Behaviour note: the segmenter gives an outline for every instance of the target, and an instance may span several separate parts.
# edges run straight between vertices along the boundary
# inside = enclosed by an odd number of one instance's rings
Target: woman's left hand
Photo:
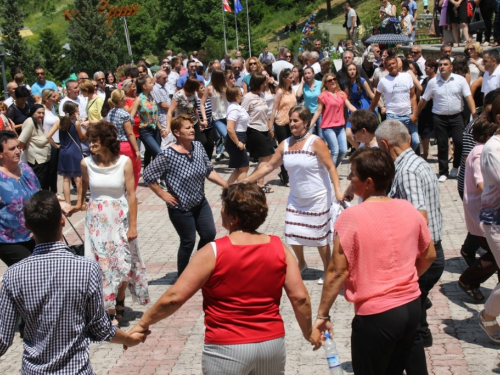
[[[131,241],[137,238],[138,234],[137,235],[137,230],[136,228],[132,228],[130,227],[127,232],[127,237],[128,241]]]
[[[167,129],[162,129],[160,132],[160,133],[163,138],[168,136],[169,132]]]
[[[343,193],[341,192],[336,192],[335,195],[335,197],[339,203],[343,202],[345,199],[345,197]]]
[[[322,346],[324,337],[323,332],[328,331],[333,338],[333,328],[332,323],[328,320],[320,319],[316,319],[316,320],[312,328],[311,336],[309,340],[314,347],[313,350],[317,350]]]

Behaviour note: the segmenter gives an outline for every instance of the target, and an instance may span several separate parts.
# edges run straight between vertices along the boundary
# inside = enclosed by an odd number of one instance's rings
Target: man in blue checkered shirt
[[[10,267],[4,274],[0,297],[0,357],[4,354],[12,343],[19,317],[25,321],[23,358],[21,374],[28,375],[56,373],[72,375],[77,374],[94,374],[89,359],[89,341],[108,341],[126,346],[134,346],[144,341],[149,332],[130,335],[112,325],[104,309],[101,273],[96,261],[73,255],[61,240],[65,219],[55,194],[41,189],[24,206],[25,225],[32,233],[37,244],[32,255]]]

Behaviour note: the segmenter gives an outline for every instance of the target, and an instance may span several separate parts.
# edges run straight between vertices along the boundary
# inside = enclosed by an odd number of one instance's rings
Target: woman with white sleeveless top
[[[304,258],[303,246],[317,247],[323,262],[325,271],[330,259],[330,249],[329,245],[333,237],[332,209],[333,195],[339,202],[343,200],[343,196],[337,171],[333,163],[327,146],[320,138],[308,132],[310,125],[311,113],[305,106],[295,106],[289,111],[291,136],[282,142],[269,162],[265,164],[244,181],[254,181],[266,175],[283,164],[289,173],[290,192],[287,204],[285,220],[285,243],[291,245],[297,257],[300,270],[303,271],[308,268]],[[323,284],[323,278],[319,278],[318,283]]]

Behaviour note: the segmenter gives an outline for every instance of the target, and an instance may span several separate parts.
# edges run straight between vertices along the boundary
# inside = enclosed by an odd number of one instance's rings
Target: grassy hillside
[[[25,25],[32,31],[34,35],[26,39],[30,42],[28,43],[36,44],[39,39],[39,34],[43,29],[47,27],[53,30],[58,35],[61,40],[65,43],[67,39],[67,30],[70,22],[64,20],[63,12],[68,6],[73,4],[74,0],[58,0],[56,7],[55,12],[49,15],[45,15],[40,11],[32,11],[31,8],[28,12],[29,14],[25,21]]]

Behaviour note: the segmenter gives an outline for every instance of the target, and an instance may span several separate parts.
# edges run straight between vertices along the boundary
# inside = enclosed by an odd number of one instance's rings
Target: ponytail
[[[71,116],[75,113],[78,112],[79,108],[77,104],[69,100],[64,103],[63,107],[63,111],[65,115],[61,117],[60,116],[59,129],[66,132],[70,129],[72,122]]]
[[[108,104],[111,109],[115,108],[116,106],[116,104],[114,103],[112,98],[109,98],[108,100]]]

